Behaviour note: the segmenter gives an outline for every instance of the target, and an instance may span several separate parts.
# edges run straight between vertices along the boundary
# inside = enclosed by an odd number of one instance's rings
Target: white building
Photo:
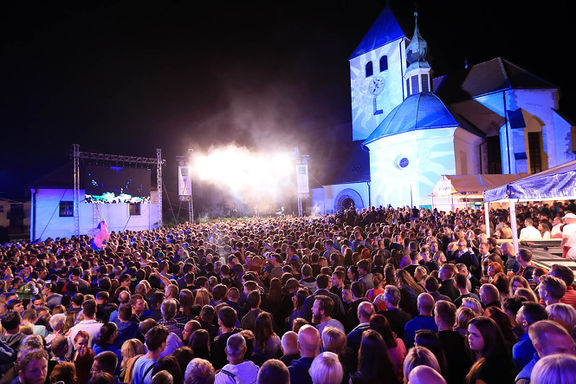
[[[430,66],[427,61],[428,45],[419,33],[416,19],[412,40],[408,39],[397,22],[390,9],[386,7],[350,58],[352,125],[352,136],[354,143],[369,151],[369,177],[349,178],[346,183],[330,182],[312,191],[312,204],[314,212],[329,213],[350,207],[361,208],[369,206],[409,206],[431,207],[434,188],[444,175],[508,174],[533,173],[576,159],[572,141],[573,126],[558,112],[558,88],[502,58],[498,58],[466,68],[462,73],[451,74],[432,79]],[[347,167],[355,160],[349,160],[343,167]]]

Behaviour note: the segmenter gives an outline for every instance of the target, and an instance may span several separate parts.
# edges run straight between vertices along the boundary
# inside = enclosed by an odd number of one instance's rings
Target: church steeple
[[[406,95],[408,96],[422,92],[431,92],[430,81],[430,66],[427,60],[428,44],[420,34],[418,26],[418,13],[415,11],[415,27],[413,36],[410,42],[406,48],[406,57],[409,64],[405,75]]]

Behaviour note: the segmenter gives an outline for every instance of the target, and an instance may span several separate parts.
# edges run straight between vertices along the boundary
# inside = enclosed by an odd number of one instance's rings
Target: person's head
[[[316,295],[312,308],[312,312],[314,321],[321,322],[330,317],[334,308],[334,304],[333,300],[329,296],[323,295]]]
[[[222,306],[218,311],[218,322],[220,326],[226,329],[234,329],[237,319],[237,313],[232,307],[228,306]]]
[[[289,332],[285,332],[281,339],[281,347],[284,355],[287,355],[294,354],[298,353],[298,344],[297,346],[298,339],[298,335],[297,333],[292,331],[287,331]]]
[[[110,374],[105,372],[101,372],[92,376],[89,381],[88,384],[114,384],[114,376]]]
[[[281,361],[276,359],[269,359],[261,366],[258,372],[257,380],[257,384],[290,384],[290,376],[289,371],[285,364]]]
[[[207,360],[198,358],[194,358],[187,366],[185,371],[184,384],[213,384],[215,380],[215,372],[214,368],[211,363]]]
[[[79,331],[78,331],[73,340],[73,344],[75,349],[79,351],[82,349],[87,347],[89,343],[90,337],[89,333],[87,331],[81,330]]]
[[[16,311],[8,311],[2,318],[0,321],[1,324],[4,329],[9,332],[16,332],[20,329],[21,318],[20,314]]]
[[[492,284],[488,283],[486,283],[481,286],[479,290],[479,294],[482,304],[486,305],[495,302],[499,301],[500,297],[499,292],[496,286]]]
[[[392,285],[388,285],[385,287],[384,296],[384,300],[387,307],[392,308],[398,308],[400,301],[401,296],[400,291],[396,286]]]
[[[302,357],[315,357],[318,353],[321,344],[321,340],[319,332],[316,328],[310,325],[306,324],[299,329],[298,336],[298,349]]]
[[[84,316],[84,319],[94,319],[96,314],[97,306],[96,301],[92,299],[91,299],[84,301],[82,305],[82,312]]]
[[[388,353],[388,346],[380,334],[380,333],[372,329],[368,329],[363,332],[358,355],[358,370],[369,379],[377,379],[393,373],[394,369]]]
[[[149,351],[158,351],[160,352],[164,350],[169,333],[168,329],[164,326],[160,325],[156,325],[147,332],[145,336],[145,344]]]
[[[541,320],[545,320],[549,317],[546,311],[546,308],[538,303],[530,302],[525,302],[520,308],[516,316],[516,322],[523,327],[526,332],[533,323]]]
[[[18,373],[20,379],[20,383],[25,384],[43,384],[46,380],[48,372],[48,365],[49,357],[46,351],[42,350],[36,350],[24,355],[20,361]]]
[[[357,316],[360,323],[367,323],[375,312],[374,307],[374,306],[371,302],[367,301],[363,301],[358,305],[357,312]]]
[[[114,375],[115,373],[118,362],[118,357],[114,352],[110,351],[104,351],[95,356],[94,359],[91,370],[91,374],[98,374],[96,373],[106,372]]]
[[[574,382],[574,378],[576,375],[576,359],[573,355],[561,354],[553,354],[545,357],[539,360],[535,365],[532,371],[530,379],[530,384],[570,384]]]
[[[243,336],[239,334],[233,334],[227,339],[226,348],[226,353],[228,357],[229,362],[234,365],[241,363],[244,359],[245,354],[247,349],[245,340]]]
[[[446,381],[440,373],[433,368],[429,366],[425,365],[419,365],[412,369],[408,378],[408,384],[446,384]]]
[[[410,377],[410,374],[414,368],[424,365],[430,367],[436,371],[440,373],[440,366],[434,354],[428,349],[424,347],[419,346],[415,346],[409,350],[404,360],[403,367],[403,373],[406,378]]]
[[[343,369],[338,357],[335,353],[329,352],[324,352],[315,357],[309,370],[309,373],[312,380],[313,384],[340,384],[343,377]]]
[[[439,301],[435,303],[435,307],[434,313],[435,317],[435,321],[438,327],[444,329],[452,329],[456,322],[456,317],[457,307],[451,302],[443,300],[439,300]]]
[[[160,370],[152,376],[151,380],[151,384],[173,384],[174,382],[174,378],[172,374],[167,370]]]
[[[566,291],[566,285],[564,281],[549,274],[541,276],[539,280],[538,291],[542,300],[548,305],[559,301],[564,295]]]
[[[253,309],[257,309],[260,307],[261,301],[260,293],[258,290],[254,290],[249,293],[247,297],[247,302],[250,308]]]
[[[494,320],[488,317],[480,316],[469,321],[468,328],[467,338],[469,349],[481,357],[495,356],[501,354],[502,345],[505,345],[504,337],[500,328]]]
[[[420,293],[422,294],[418,295],[417,301],[417,305],[419,313],[422,316],[431,316],[434,308],[434,298],[428,293]]]
[[[543,320],[536,322],[529,327],[528,332],[531,341],[539,356],[542,357],[556,353],[560,353],[576,355],[576,348],[574,340],[566,330],[562,326],[555,322],[550,320]]]
[[[268,347],[268,341],[271,337],[275,335],[273,327],[273,319],[271,314],[267,312],[263,311],[257,317],[255,321],[254,332],[257,344],[260,350],[266,351]]]
[[[74,363],[70,362],[62,362],[55,365],[51,372],[49,377],[50,383],[56,383],[60,381],[66,383],[75,384],[78,382],[77,378],[76,367]]]
[[[53,339],[50,345],[53,354],[57,357],[63,357],[68,353],[69,347],[68,339],[66,336],[62,335],[58,335],[53,338]]]
[[[347,343],[346,334],[339,329],[334,327],[328,326],[323,329],[321,337],[324,350],[338,354],[342,353],[346,348]]]
[[[114,343],[117,337],[118,333],[118,326],[113,322],[109,322],[102,325],[98,338],[95,343],[102,346],[110,345]]]
[[[572,306],[568,304],[562,303],[554,303],[546,307],[546,311],[548,314],[548,318],[556,322],[565,328],[569,333],[573,332],[576,326],[576,309]]]
[[[574,283],[574,273],[571,268],[565,265],[557,264],[553,264],[549,273],[551,275],[560,279],[564,281],[567,287],[571,287]]]
[[[176,299],[172,298],[168,298],[163,301],[161,305],[161,310],[162,316],[165,321],[168,321],[173,320],[177,313],[178,307],[178,305]]]
[[[126,341],[122,344],[121,350],[122,362],[123,364],[133,357],[140,354],[144,354],[146,350],[144,344],[138,339],[134,338]]]

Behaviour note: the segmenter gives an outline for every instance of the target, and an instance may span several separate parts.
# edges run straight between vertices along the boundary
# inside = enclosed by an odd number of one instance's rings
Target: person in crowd
[[[347,338],[347,344],[351,349],[355,351],[359,349],[362,338],[362,335],[365,330],[370,328],[370,319],[375,312],[373,304],[369,302],[363,302],[358,306],[357,313],[359,323],[352,331],[348,333]]]
[[[468,324],[468,335],[467,339],[469,348],[475,355],[476,361],[470,370],[466,378],[467,382],[478,384],[483,383],[489,384],[494,383],[514,383],[514,368],[511,353],[499,327],[494,320],[487,317],[478,317],[471,320]]]
[[[290,384],[290,376],[289,371],[287,367],[282,361],[275,359],[270,359],[265,362],[260,368],[258,372],[257,380],[257,384]]]
[[[549,320],[541,320],[533,324],[529,329],[529,336],[536,352],[534,353],[532,358],[522,369],[516,377],[516,383],[521,384],[526,384],[530,383],[530,378],[536,364],[539,360],[547,356],[555,354],[576,355],[576,345],[573,339],[566,330],[553,321]]]
[[[322,352],[313,359],[309,372],[313,384],[341,384],[344,374],[342,366],[337,355],[331,352]]]
[[[548,319],[548,315],[545,308],[541,304],[526,301],[518,311],[516,318],[516,323],[522,327],[524,331],[524,333],[512,349],[512,357],[518,371],[522,369],[533,357],[533,356],[536,351],[529,336],[529,327],[533,324],[539,321]]]
[[[314,359],[319,353],[321,342],[320,334],[316,328],[310,325],[305,325],[298,331],[298,349],[300,353],[300,359],[293,360],[289,367],[290,377],[290,383],[296,383],[311,384],[312,380],[309,371],[310,368]]]
[[[388,309],[382,313],[388,320],[393,331],[398,337],[403,338],[405,325],[408,321],[412,319],[411,315],[399,308],[401,296],[400,290],[395,286],[389,285],[385,287],[384,300]]]
[[[226,353],[229,363],[225,365],[215,377],[215,384],[224,384],[228,383],[233,384],[240,382],[241,383],[254,383],[257,379],[259,368],[254,362],[245,359],[246,352],[247,350],[246,341],[241,334],[233,334],[226,340]]]
[[[400,383],[393,364],[389,357],[387,345],[381,335],[376,330],[366,330],[363,334],[360,349],[358,353],[358,370],[352,376],[352,380],[361,382]]]
[[[184,384],[214,384],[215,378],[215,371],[211,363],[204,359],[198,358],[194,358],[186,367],[185,375]]]
[[[166,346],[167,339],[170,332],[165,326],[158,325],[150,329],[146,334],[146,345],[148,352],[134,361],[132,371],[132,382],[145,384],[151,382],[152,374],[152,370],[155,364],[160,358],[161,353],[163,352]]]
[[[298,334],[292,331],[288,331],[282,336],[281,343],[283,355],[280,359],[287,367],[291,365],[292,361],[301,358],[298,349]]]
[[[404,340],[407,347],[409,348],[414,345],[414,339],[416,331],[424,329],[432,330],[436,333],[438,329],[433,316],[434,305],[435,305],[433,297],[427,293],[421,293],[418,297],[418,310],[419,314],[405,324],[404,335]]]
[[[311,321],[315,324],[319,331],[321,333],[324,328],[328,326],[331,326],[339,329],[343,332],[345,332],[344,325],[339,321],[331,317],[334,307],[334,302],[329,296],[319,295],[315,297],[314,303],[312,309],[313,316]]]

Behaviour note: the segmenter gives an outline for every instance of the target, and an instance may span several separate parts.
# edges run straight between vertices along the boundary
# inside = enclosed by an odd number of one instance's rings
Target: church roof
[[[423,92],[412,95],[406,98],[402,103],[392,110],[380,124],[362,144],[364,146],[381,138],[412,131],[438,128],[453,127],[458,127],[458,123],[440,99],[432,93],[428,92]]]
[[[436,94],[448,103],[456,101],[461,101],[467,97],[475,97],[507,89],[557,89],[557,86],[541,78],[501,57],[498,57],[491,60],[477,64],[465,71],[452,74],[447,76],[440,81],[437,78],[435,82],[438,86]],[[458,88],[465,92],[458,92]]]
[[[350,58],[351,59],[383,46],[390,42],[406,36],[405,35],[393,14],[390,8],[386,6],[356,49],[353,53]]]

